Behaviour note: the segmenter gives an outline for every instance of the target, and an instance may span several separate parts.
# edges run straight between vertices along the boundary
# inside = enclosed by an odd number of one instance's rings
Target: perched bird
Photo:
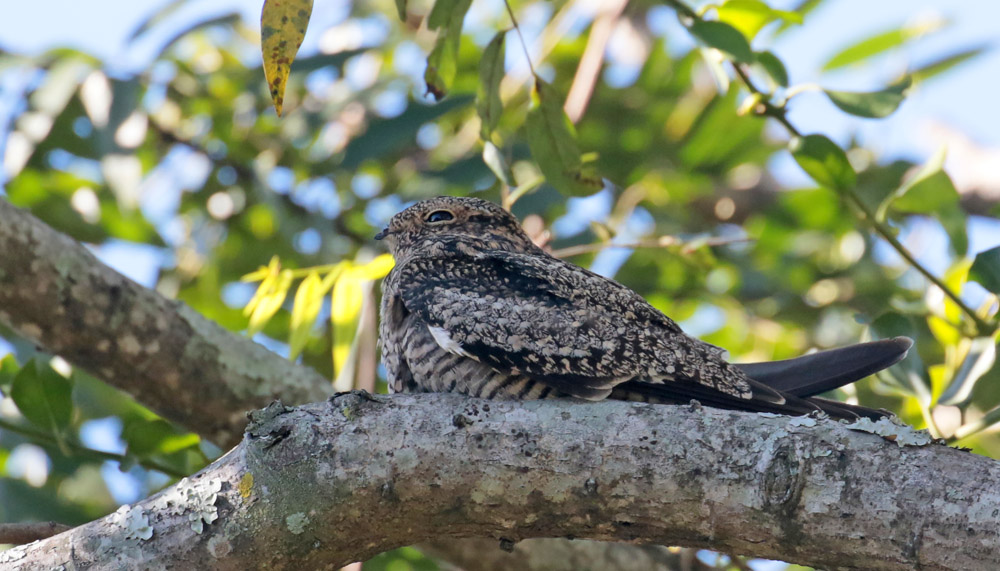
[[[677,324],[633,291],[615,281],[549,255],[530,240],[515,217],[494,203],[474,198],[440,197],[421,201],[394,216],[375,238],[386,242],[397,263],[384,280],[379,342],[391,392],[455,392],[483,398],[526,399],[573,397],[590,400],[615,399],[688,404],[693,398],[705,405],[740,410],[794,414],[823,411],[835,418],[882,417],[890,413],[815,397],[821,393],[855,381],[902,360],[913,342],[902,337],[846,347],[783,361],[748,364],[728,364],[721,349],[685,334]]]

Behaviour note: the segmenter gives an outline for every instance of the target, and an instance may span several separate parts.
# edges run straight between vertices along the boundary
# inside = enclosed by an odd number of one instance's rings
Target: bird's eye
[[[453,220],[454,217],[452,213],[446,210],[438,210],[432,212],[427,216],[426,221],[430,223],[434,223],[448,221]]]

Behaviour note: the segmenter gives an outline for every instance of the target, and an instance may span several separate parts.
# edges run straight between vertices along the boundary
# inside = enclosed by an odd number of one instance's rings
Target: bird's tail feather
[[[733,364],[753,380],[784,393],[803,398],[811,397],[856,381],[903,360],[913,341],[905,337],[895,338],[863,343],[826,351],[818,352],[787,360],[757,363]]]

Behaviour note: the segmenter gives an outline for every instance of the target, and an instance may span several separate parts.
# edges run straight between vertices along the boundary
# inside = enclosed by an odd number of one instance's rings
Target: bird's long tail
[[[742,399],[728,395],[694,383],[653,383],[630,381],[616,386],[610,397],[616,399],[663,403],[685,403],[693,398],[703,404],[721,408],[790,414],[807,414],[814,411],[822,411],[834,418],[851,420],[863,417],[875,419],[890,416],[889,412],[820,398],[815,395],[852,383],[903,360],[913,341],[903,336],[814,353],[787,360],[757,363],[733,364],[751,378],[752,399]]]

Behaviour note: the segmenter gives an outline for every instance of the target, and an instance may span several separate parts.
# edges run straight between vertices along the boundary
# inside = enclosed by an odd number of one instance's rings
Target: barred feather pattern
[[[397,264],[384,280],[379,341],[390,390],[397,392],[455,392],[482,398],[529,399],[574,397],[592,400],[608,398],[654,402],[687,402],[694,398],[714,406],[797,413],[830,409],[837,416],[849,417],[854,414],[839,407],[782,393],[748,377],[741,369],[727,362],[721,349],[686,335],[676,323],[625,286],[552,256],[533,244],[512,215],[493,203],[473,198],[441,197],[422,201],[396,215],[376,238],[386,240]]]

